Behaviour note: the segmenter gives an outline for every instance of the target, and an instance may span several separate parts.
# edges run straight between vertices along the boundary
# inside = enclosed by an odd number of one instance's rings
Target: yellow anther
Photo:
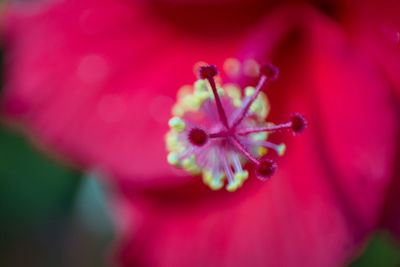
[[[187,167],[186,171],[193,175],[197,175],[201,174],[201,170],[197,167],[197,165],[192,166],[194,167],[188,168]]]
[[[238,189],[241,185],[241,182],[239,180],[235,180],[233,181],[226,186],[226,190],[230,192],[233,192],[237,190],[237,187]]]
[[[182,161],[182,165],[185,169],[188,168],[193,167],[191,166],[195,165],[195,157],[196,156],[192,155],[186,158]]]
[[[224,174],[222,173],[218,176],[212,174],[212,172],[208,171],[203,171],[203,182],[208,185],[211,189],[215,190],[219,190],[223,186]]]
[[[168,123],[171,128],[177,132],[180,132],[184,130],[186,125],[184,121],[180,118],[175,116],[170,119]]]
[[[165,137],[167,149],[168,151],[172,151],[180,153],[184,151],[185,149],[184,145],[180,142],[178,141],[178,137],[175,131],[170,130],[172,131],[167,132],[166,136]]]
[[[220,97],[224,96],[225,92],[223,88],[217,88],[217,93]],[[211,87],[208,86],[208,91],[211,98],[212,99],[214,100],[215,99],[214,96],[213,92],[211,88]]]
[[[262,108],[262,104],[261,106],[260,102],[258,97],[252,104],[250,107],[250,110],[254,113],[258,115],[259,115],[260,112],[261,114]]]
[[[280,144],[277,148],[277,152],[279,156],[281,156],[285,153],[286,147],[286,145],[284,143]]]
[[[188,85],[183,85],[185,86],[181,86],[178,90],[177,94],[177,98],[180,99],[186,96],[186,95],[190,95],[193,91],[193,90],[192,86]]]
[[[208,91],[197,91],[199,92],[195,92],[195,96],[198,98],[201,103],[205,100],[210,97],[210,95]]]
[[[234,180],[226,186],[227,191],[234,192],[232,191],[236,191],[237,188],[241,187],[243,183],[248,177],[249,176],[248,171],[239,171],[241,172],[236,172],[234,175]]]
[[[227,84],[229,85],[225,85],[224,87],[226,91],[228,96],[232,98],[241,98],[241,93],[240,89],[236,86],[232,84]]]
[[[241,92],[239,88],[237,86],[233,85],[226,85],[225,88],[227,94],[232,100],[232,102],[235,107],[239,107],[242,105],[241,96]]]
[[[257,97],[252,104],[250,108],[250,110],[254,113],[258,115],[259,120],[265,120],[266,117],[269,111],[269,104],[266,97],[264,93],[260,92]],[[245,88],[245,97],[250,97],[254,95],[255,89],[254,87],[249,86]]]
[[[207,90],[206,87],[206,81],[202,79],[197,80],[194,84],[194,91],[197,92],[205,91]]]
[[[203,181],[205,184],[210,185],[211,181],[212,183],[213,177],[213,176],[211,172],[209,171],[203,171],[203,173],[202,177]]]
[[[170,152],[167,157],[167,159],[168,163],[175,166],[179,166],[179,158],[177,154],[173,152]]]
[[[172,107],[172,114],[175,116],[183,116],[185,112],[185,110],[183,106],[178,103],[176,104]]]
[[[254,102],[253,103],[250,109],[256,114],[258,115],[258,119],[261,121],[264,121],[269,112],[270,107],[266,96],[263,92],[260,92],[258,96]]]
[[[209,183],[209,187],[213,190],[218,190],[222,188],[223,186],[223,182],[220,180],[212,180],[210,184]]]
[[[266,140],[266,139],[268,135],[268,133],[266,132],[258,132],[260,133],[255,133],[251,134],[251,139],[254,141],[262,141]]]
[[[268,150],[267,149],[267,148],[260,146],[258,150],[260,156],[262,156],[266,155]]]
[[[233,103],[234,107],[238,108],[242,105],[242,101],[239,99],[233,99]]]
[[[200,173],[201,172],[196,163],[195,157],[193,154],[182,161],[182,165],[185,170],[194,175],[196,175]]]
[[[241,183],[242,184],[244,180],[246,180],[247,179],[249,175],[247,170],[239,172],[238,172],[234,174],[234,180],[240,181]]]
[[[190,111],[197,111],[200,107],[201,103],[202,103],[199,98],[192,94],[191,94],[183,97],[181,101],[183,105],[185,110]]]
[[[245,89],[245,96],[250,97],[254,94],[255,90],[255,88],[251,86],[247,86]]]

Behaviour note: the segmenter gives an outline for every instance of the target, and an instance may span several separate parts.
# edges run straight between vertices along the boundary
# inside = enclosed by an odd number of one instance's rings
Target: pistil
[[[219,96],[217,90],[214,78],[218,73],[217,68],[214,64],[210,66],[206,66],[200,67],[199,73],[201,78],[206,79],[207,79],[210,85],[216,102],[217,108],[221,121],[226,128],[229,129],[228,121]]]
[[[268,132],[280,130],[288,129],[292,128],[292,122],[288,122],[286,123],[272,126],[268,126],[256,128],[251,128],[241,129],[237,131],[237,134],[240,135],[247,135],[253,133],[264,132]]]

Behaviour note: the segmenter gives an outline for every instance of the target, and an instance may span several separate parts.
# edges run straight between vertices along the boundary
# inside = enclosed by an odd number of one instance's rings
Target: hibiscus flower
[[[96,169],[107,175],[113,188],[111,200],[119,232],[114,260],[124,266],[335,266],[343,264],[352,258],[371,232],[379,226],[386,226],[399,234],[398,189],[399,131],[400,61],[399,41],[400,5],[395,1],[285,2],[193,1],[64,0],[60,1],[42,1],[32,4],[8,4],[4,9],[2,32],[6,51],[7,77],[1,109],[3,118],[18,124],[52,153],[87,169]],[[301,112],[309,120],[309,129],[294,141],[289,134],[279,136],[287,144],[286,157],[276,159],[279,169],[269,181],[261,182],[251,177],[237,192],[212,191],[202,183],[201,178],[178,172],[167,163],[164,137],[178,88],[194,81],[193,64],[203,61],[223,67],[229,57],[235,59],[244,69],[251,70],[252,62],[273,62],[280,70],[280,78],[266,92],[271,108],[267,121],[285,122],[292,112]],[[235,76],[222,78],[243,86],[256,84],[256,79],[240,72]]]

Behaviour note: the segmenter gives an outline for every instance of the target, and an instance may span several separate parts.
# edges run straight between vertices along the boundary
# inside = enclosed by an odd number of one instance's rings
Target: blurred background
[[[80,172],[58,164],[38,151],[20,134],[14,130],[7,129],[0,123],[0,267],[36,266],[41,267],[62,266],[106,266],[107,251],[113,238],[113,227],[111,219],[108,213],[103,188],[93,174]],[[1,50],[0,58],[3,63],[3,52]],[[1,65],[1,73],[3,78],[3,64]]]

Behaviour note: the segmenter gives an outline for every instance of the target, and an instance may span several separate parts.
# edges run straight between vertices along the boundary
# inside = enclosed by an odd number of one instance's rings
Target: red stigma
[[[259,72],[263,75],[265,75],[268,79],[273,81],[277,79],[279,75],[279,70],[274,66],[270,63],[268,63],[263,65],[262,65],[259,70]]]
[[[307,125],[307,123],[303,116],[300,113],[296,113],[291,115],[291,127],[294,133],[297,134],[302,133],[305,129]]]
[[[193,128],[189,133],[188,137],[190,142],[194,145],[198,146],[202,146],[206,143],[208,139],[208,135],[204,130],[197,128]]]
[[[276,163],[269,159],[264,159],[260,161],[257,167],[256,172],[257,177],[261,180],[266,180],[266,179],[271,177],[276,171],[277,170],[277,166]]]
[[[216,66],[217,65],[211,65],[209,66],[203,66],[199,68],[199,77],[202,79],[210,79],[217,75],[218,74],[218,70]]]

